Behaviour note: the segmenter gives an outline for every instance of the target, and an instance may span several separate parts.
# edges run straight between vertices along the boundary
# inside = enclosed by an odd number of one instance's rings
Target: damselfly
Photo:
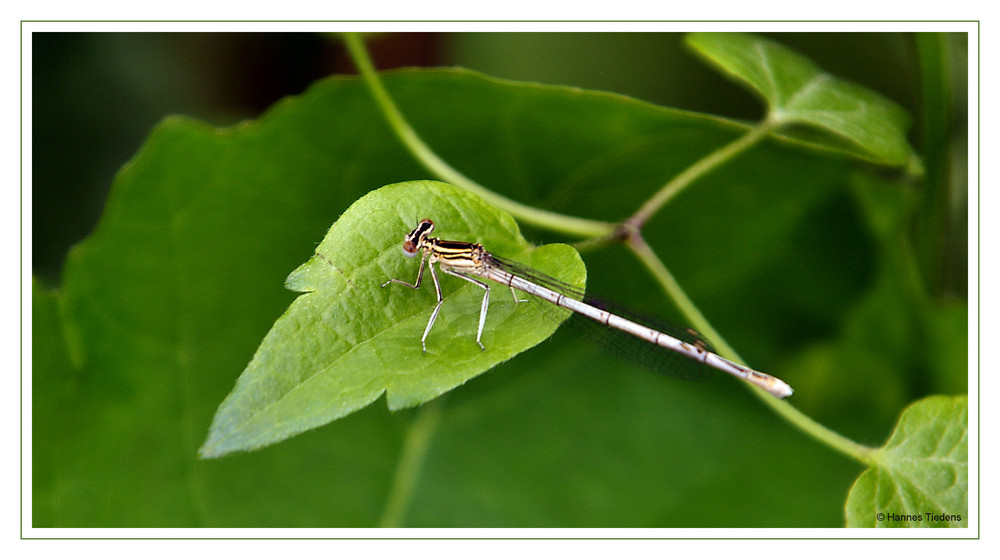
[[[434,267],[435,262],[442,272],[463,279],[484,289],[476,340],[481,349],[486,350],[481,341],[489,304],[490,286],[475,277],[494,281],[509,287],[516,302],[524,302],[517,298],[515,289],[540,298],[612,328],[617,329],[692,360],[734,376],[759,387],[779,398],[790,396],[793,389],[786,383],[779,379],[728,360],[708,350],[703,344],[688,342],[630,320],[586,302],[581,291],[544,274],[494,256],[477,243],[441,240],[430,236],[434,229],[432,220],[424,219],[404,237],[403,252],[408,257],[421,256],[416,282],[412,284],[393,278],[384,283],[382,288],[393,282],[415,289],[420,288],[425,264],[429,267],[437,295],[437,304],[431,315],[421,339],[422,348],[426,353],[426,340],[434,324],[443,303],[443,295]]]

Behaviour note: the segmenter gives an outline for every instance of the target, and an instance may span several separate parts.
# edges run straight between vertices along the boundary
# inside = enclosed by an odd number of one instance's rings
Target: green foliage
[[[413,280],[417,263],[403,258],[397,245],[418,218],[434,218],[443,237],[483,241],[496,252],[560,274],[579,269],[564,249],[539,249],[535,258],[509,218],[465,196],[452,208],[427,193],[449,192],[425,183],[368,194],[380,186],[427,176],[388,129],[361,82],[332,77],[277,105],[259,120],[221,131],[181,117],[163,121],[116,179],[100,226],[69,257],[60,294],[34,293],[35,337],[46,349],[35,348],[33,526],[372,526],[382,522],[418,526],[842,526],[843,502],[858,467],[762,408],[737,381],[715,377],[703,383],[674,382],[618,363],[561,334],[515,357],[545,337],[555,324],[538,321],[516,339],[504,321],[535,322],[532,308],[519,309],[495,289],[482,353],[473,342],[478,291],[456,279],[442,279],[449,298],[422,356],[418,341],[434,298],[432,288],[378,287],[388,277]],[[883,286],[914,276],[906,256],[884,250],[900,229],[878,226],[908,220],[898,200],[873,205],[852,157],[901,164],[899,150],[878,151],[904,132],[896,125],[881,130],[869,111],[860,137],[852,120],[838,132],[852,147],[817,138],[769,139],[702,177],[648,222],[642,234],[702,311],[752,365],[788,380],[805,413],[859,441],[881,441],[905,403],[926,387],[955,386],[954,363],[931,361],[918,379],[890,360],[853,360],[854,377],[840,389],[863,401],[829,397],[827,372],[843,372],[838,352],[860,338],[847,324],[864,314],[866,335],[892,325],[893,352],[917,354],[935,339],[941,357],[962,355],[967,339],[959,308],[945,326],[935,325],[927,296],[911,291],[893,302],[921,319],[900,335]],[[665,182],[750,130],[741,123],[654,106],[618,95],[496,80],[465,70],[410,70],[384,75],[386,87],[414,129],[448,163],[503,196],[555,211],[615,222],[626,217]],[[588,286],[655,314],[671,315],[671,307],[639,266],[615,247],[586,254]],[[205,453],[214,455],[263,445],[358,410],[340,420],[255,452],[199,462],[196,454],[222,401]],[[323,363],[365,337],[374,338],[355,370],[336,374]],[[442,403],[394,412],[465,382]],[[407,385],[403,372],[417,372],[430,386]],[[524,233],[533,242],[557,240],[536,229]],[[899,193],[910,185],[888,180],[878,187]],[[441,368],[444,353],[462,358],[455,368]],[[297,296],[281,287],[289,272],[307,261],[289,281]],[[363,406],[386,390],[388,406]],[[356,394],[350,402],[336,397],[349,385]]]
[[[858,478],[851,490],[845,507],[848,527],[968,527],[968,397],[950,397],[934,396],[915,402],[905,410],[888,442],[873,455],[873,464]]]
[[[810,60],[772,41],[751,35],[724,33],[695,33],[688,36],[688,42],[696,51],[735,79],[747,84],[766,101],[771,119],[778,124],[800,124],[812,126],[841,138],[849,143],[853,155],[880,162],[898,165],[906,163],[912,152],[905,135],[911,120],[903,109],[873,91],[825,73]]]
[[[402,235],[423,218],[433,217],[439,227],[460,240],[477,240],[500,254],[525,262],[540,261],[546,272],[581,286],[586,272],[575,250],[565,245],[551,245],[530,251],[511,216],[489,206],[476,196],[440,182],[409,182],[387,186],[366,195],[348,209],[332,227],[309,261],[295,270],[285,283],[289,289],[303,293],[275,324],[217,414],[201,454],[207,457],[264,446],[339,418],[366,406],[385,392],[391,411],[424,403],[548,338],[560,323],[545,319],[552,312],[539,300],[519,305],[505,289],[494,296],[482,342],[490,349],[484,353],[475,342],[482,289],[440,273],[447,302],[438,316],[426,355],[418,343],[437,301],[429,270],[425,270],[422,294],[413,294],[393,286],[380,287],[390,277],[415,282],[419,259],[408,261],[400,251]]]
[[[50,524],[54,518],[55,502],[47,498],[55,495],[57,481],[63,480],[63,474],[58,467],[61,452],[70,440],[69,434],[65,433],[59,420],[65,407],[70,406],[76,382],[72,373],[71,361],[62,331],[56,294],[44,291],[37,282],[32,281],[32,411],[32,450],[33,514],[35,523]]]

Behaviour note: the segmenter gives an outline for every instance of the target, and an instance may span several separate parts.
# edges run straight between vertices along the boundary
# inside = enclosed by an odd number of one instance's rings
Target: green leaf
[[[56,522],[58,509],[59,459],[57,442],[64,442],[66,436],[58,419],[63,411],[73,401],[74,372],[68,350],[63,336],[58,307],[59,301],[56,293],[44,290],[33,277],[32,282],[32,367],[31,388],[33,417],[32,422],[32,440],[37,443],[32,446],[32,524],[36,526],[51,526]]]
[[[287,288],[303,293],[273,326],[231,393],[220,406],[201,452],[205,458],[258,448],[330,422],[358,410],[385,393],[390,411],[422,404],[548,338],[569,312],[559,313],[556,321],[546,319],[554,312],[539,300],[517,303],[506,289],[494,290],[483,336],[484,352],[475,342],[483,290],[439,272],[445,301],[428,340],[428,351],[423,354],[419,340],[437,303],[430,271],[425,269],[420,294],[395,284],[381,287],[390,277],[415,282],[419,259],[406,259],[400,250],[402,236],[424,218],[434,218],[438,234],[450,239],[478,241],[498,254],[527,263],[575,285],[583,285],[585,270],[577,252],[564,244],[531,249],[511,216],[488,206],[482,199],[444,183],[416,181],[385,186],[356,201],[333,225],[311,259],[288,276]]]
[[[933,396],[914,403],[905,410],[888,442],[873,455],[873,464],[857,480],[851,490],[846,506],[847,526],[852,527],[968,527],[968,401],[966,396],[951,397]]]
[[[752,35],[732,33],[692,33],[687,38],[688,44],[713,64],[760,95],[768,105],[769,119],[780,125],[807,125],[835,135],[848,143],[850,151],[877,162],[898,165],[906,164],[912,154],[906,135],[911,119],[901,107],[869,89],[825,73],[809,59],[775,42]]]

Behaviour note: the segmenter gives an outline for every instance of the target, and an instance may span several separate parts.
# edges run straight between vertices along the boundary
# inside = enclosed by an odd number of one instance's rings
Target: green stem
[[[397,527],[401,526],[413,493],[421,467],[425,460],[432,437],[439,423],[444,395],[423,405],[416,411],[416,416],[407,430],[401,454],[379,525],[384,528]]]
[[[689,167],[668,182],[632,215],[625,223],[626,228],[633,230],[640,230],[647,221],[667,203],[695,181],[763,140],[771,131],[775,125],[772,120],[764,120],[738,139],[714,151]]]
[[[621,225],[563,215],[528,206],[494,193],[450,166],[427,146],[405,120],[380,81],[360,38],[356,33],[346,33],[345,38],[349,51],[374,99],[395,134],[425,168],[442,180],[474,193],[525,222],[551,230],[584,237],[607,239],[621,233],[627,244],[659,282],[667,294],[678,306],[693,327],[717,343],[721,354],[731,359],[742,361],[733,348],[729,346],[690,300],[670,273],[640,235],[641,227],[666,204],[698,179],[762,141],[779,124],[772,118],[767,118],[736,140],[716,150],[689,167],[666,184]],[[438,400],[423,406],[410,430],[382,520],[382,527],[399,525],[411,496],[417,473],[440,414]],[[875,451],[840,435],[817,423],[793,407],[786,401],[775,398],[757,387],[751,387],[761,401],[802,431],[836,450],[865,464],[871,463]]]
[[[722,356],[741,363],[746,363],[716,330],[689,298],[666,267],[637,232],[627,239],[627,245],[663,288],[667,295],[678,307],[692,327],[713,342]],[[874,449],[864,446],[837,433],[816,422],[791,405],[788,401],[776,398],[760,388],[749,384],[744,384],[767,406],[800,430],[836,450],[865,464],[871,464]]]
[[[477,183],[449,165],[424,143],[416,132],[407,122],[380,81],[361,39],[356,33],[346,33],[345,38],[349,51],[362,77],[391,128],[420,164],[433,174],[442,180],[476,194],[491,204],[507,211],[524,222],[556,231],[586,237],[600,237],[612,234],[618,225],[610,223],[559,214],[526,205],[499,195]]]

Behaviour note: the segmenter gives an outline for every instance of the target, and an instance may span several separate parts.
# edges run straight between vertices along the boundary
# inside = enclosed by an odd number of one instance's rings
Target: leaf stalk
[[[360,38],[356,33],[346,33],[345,38],[349,51],[374,99],[394,132],[419,163],[442,180],[474,193],[525,222],[548,230],[586,237],[581,246],[599,245],[614,241],[622,241],[654,277],[666,294],[677,306],[691,325],[714,342],[723,356],[738,361],[743,361],[732,347],[726,342],[685,293],[673,276],[641,235],[642,227],[670,201],[699,179],[760,143],[775,129],[781,125],[781,118],[773,112],[734,141],[719,148],[696,162],[666,183],[621,224],[615,224],[559,214],[528,206],[502,196],[477,183],[449,165],[427,146],[405,120],[380,81]],[[401,521],[403,509],[410,496],[413,473],[426,451],[427,431],[433,430],[439,411],[439,399],[423,407],[411,432],[416,442],[411,444],[409,435],[404,455],[383,518],[383,526],[395,526]],[[819,424],[785,401],[773,397],[761,389],[748,385],[757,397],[780,416],[806,434],[835,450],[864,464],[871,464],[876,450],[857,443]]]
[[[616,224],[560,214],[529,206],[495,193],[453,168],[433,151],[407,122],[384,87],[357,33],[345,33],[345,40],[351,55],[364,81],[394,133],[423,167],[443,181],[462,188],[479,196],[491,204],[508,212],[526,223],[572,235],[584,237],[599,237],[607,235],[615,230]]]

